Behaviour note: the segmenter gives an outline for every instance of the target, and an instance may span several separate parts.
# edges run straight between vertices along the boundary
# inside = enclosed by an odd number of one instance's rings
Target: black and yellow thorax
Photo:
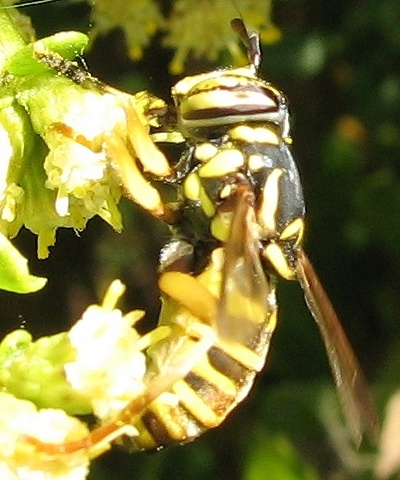
[[[289,116],[286,98],[279,90],[257,77],[254,67],[250,66],[242,68],[221,70],[186,78],[177,83],[172,91],[177,113],[179,128],[186,140],[188,146],[183,155],[184,160],[191,168],[183,183],[182,194],[191,218],[195,217],[192,210],[198,210],[197,216],[203,216],[203,222],[197,221],[197,225],[207,223],[207,231],[203,234],[225,243],[229,235],[237,190],[244,186],[251,190],[254,194],[260,245],[263,255],[279,274],[287,278],[294,277],[290,263],[290,250],[298,246],[301,241],[303,232],[304,203],[299,174],[290,150]]]

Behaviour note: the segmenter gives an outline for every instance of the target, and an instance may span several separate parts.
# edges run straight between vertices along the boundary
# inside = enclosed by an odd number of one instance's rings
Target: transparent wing
[[[318,278],[316,273],[309,259],[303,251],[299,250],[297,254],[297,277],[303,289],[306,302],[320,330],[325,346],[339,396],[354,443],[359,446],[364,431],[369,434],[372,440],[376,440],[379,430],[377,417],[370,393],[360,366],[347,337],[328,297]]]
[[[254,195],[251,191],[239,191],[237,202],[232,221],[230,235],[225,247],[225,258],[220,300],[217,315],[217,329],[219,336],[225,340],[238,343],[254,349],[261,348],[260,335],[271,334],[275,327],[276,305],[274,284],[273,279],[264,273],[260,260],[258,230],[254,209]],[[269,339],[264,338],[264,347],[268,347]]]

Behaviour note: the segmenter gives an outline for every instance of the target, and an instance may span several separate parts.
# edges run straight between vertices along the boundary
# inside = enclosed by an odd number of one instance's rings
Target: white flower
[[[55,208],[58,214],[63,217],[70,214],[70,206],[72,202],[80,201],[82,207],[86,212],[86,217],[94,216],[104,206],[111,193],[113,185],[118,183],[114,172],[110,167],[104,146],[107,135],[117,128],[118,124],[124,124],[125,120],[124,112],[117,104],[116,96],[109,94],[100,95],[96,92],[86,91],[80,96],[80,102],[70,102],[62,116],[62,124],[58,124],[60,129],[52,128],[44,135],[50,150],[44,162],[44,168],[47,174],[46,187],[57,192]]]
[[[123,316],[120,310],[104,306],[92,305],[86,310],[81,319],[72,328],[69,333],[70,342],[76,351],[75,361],[65,365],[66,376],[72,387],[91,401],[94,414],[101,419],[109,418],[120,411],[127,403],[145,390],[143,380],[146,370],[146,357],[138,348],[139,335],[132,327],[132,323],[142,316],[142,312],[136,312]]]
[[[87,428],[75,418],[69,416],[61,410],[51,409],[45,409],[39,410],[29,401],[18,399],[8,393],[0,392],[0,478],[6,480],[82,480],[86,478],[88,471],[89,459],[88,452],[84,449],[71,453],[61,453],[50,457],[38,448],[34,441],[47,442],[58,444],[83,438],[87,435]]]

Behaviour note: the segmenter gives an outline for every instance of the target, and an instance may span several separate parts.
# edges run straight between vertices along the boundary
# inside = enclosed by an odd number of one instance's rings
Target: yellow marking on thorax
[[[295,277],[295,272],[293,268],[289,263],[286,256],[279,245],[276,243],[270,243],[265,247],[263,251],[263,255],[272,265],[275,269],[282,277],[286,279],[291,280]]]
[[[228,240],[232,218],[232,212],[217,212],[216,216],[211,220],[210,230],[213,237],[224,242]]]
[[[259,211],[257,215],[257,219],[263,229],[269,232],[276,232],[276,221],[275,217],[278,208],[280,192],[279,185],[279,180],[283,172],[280,168],[275,168],[268,176],[264,185],[262,195],[262,202]]]
[[[185,180],[183,186],[184,194],[187,199],[194,201],[199,201],[204,212],[208,217],[213,217],[216,210],[215,206],[211,200],[208,196],[205,190],[197,173],[196,172],[188,175]]]
[[[260,143],[274,145],[280,145],[281,139],[271,128],[263,127],[254,127],[243,125],[238,125],[233,128],[229,131],[230,139],[242,141],[249,143]]]
[[[184,182],[183,189],[184,187],[184,194],[187,199],[194,201],[198,201],[200,196],[200,191],[202,187],[201,182],[197,174],[195,173],[190,173],[186,178]]]
[[[221,199],[225,199],[231,196],[236,189],[237,188],[236,185],[232,184],[228,184],[223,187],[219,193],[219,198]]]
[[[181,143],[185,142],[185,137],[179,132],[157,132],[150,135],[153,142],[158,143],[156,142],[175,143]]]
[[[222,177],[231,173],[237,172],[239,168],[243,167],[244,163],[244,157],[242,153],[237,149],[233,148],[229,148],[221,151],[213,157],[205,164],[200,167],[199,172],[200,177],[205,178],[217,178]]]
[[[214,156],[216,155],[218,151],[218,147],[215,145],[206,142],[206,143],[197,144],[194,150],[194,155],[196,159],[202,162],[205,162],[209,160]]]
[[[283,230],[280,235],[280,240],[288,240],[292,238],[295,239],[295,245],[299,245],[303,237],[304,229],[304,222],[302,218],[297,218],[289,223]]]
[[[251,154],[248,158],[248,167],[250,171],[255,172],[256,172],[260,170],[264,167],[264,162],[263,158],[259,155],[255,154]]]

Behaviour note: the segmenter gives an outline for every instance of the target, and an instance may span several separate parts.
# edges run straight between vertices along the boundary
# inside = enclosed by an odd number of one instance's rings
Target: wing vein
[[[302,249],[297,254],[297,265],[296,269],[297,277],[303,289],[306,302],[319,328],[323,339],[343,410],[355,445],[360,446],[364,430],[370,436],[372,441],[376,441],[379,431],[377,416],[370,392],[358,361],[334,309],[310,261]]]

